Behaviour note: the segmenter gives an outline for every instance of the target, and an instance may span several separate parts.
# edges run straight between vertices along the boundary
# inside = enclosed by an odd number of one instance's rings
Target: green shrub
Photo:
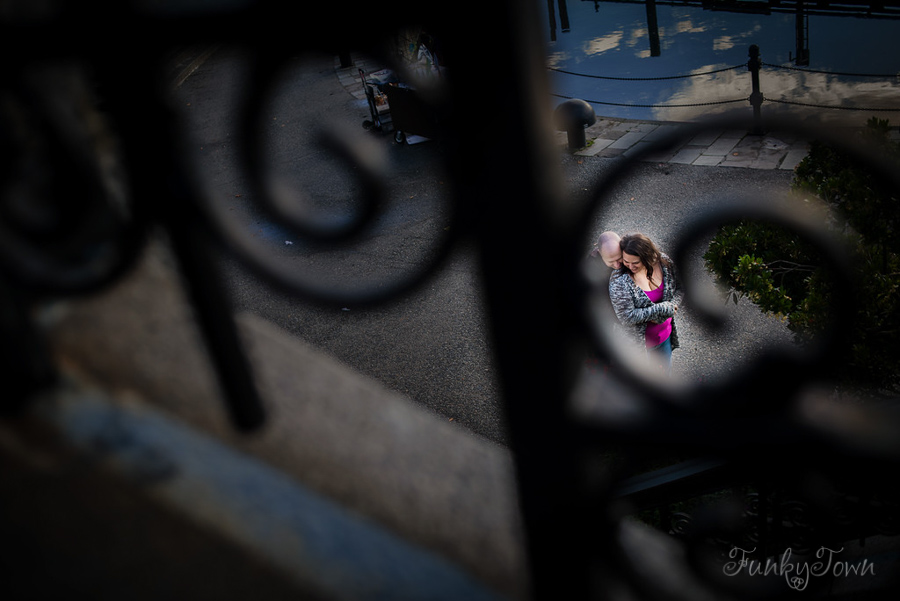
[[[837,376],[843,383],[857,387],[896,390],[900,384],[900,256],[900,201],[895,190],[884,188],[868,167],[843,152],[820,142],[813,142],[807,157],[797,166],[792,188],[821,200],[847,223],[832,225],[854,251],[854,265],[859,273],[858,286],[854,293],[857,309],[855,332],[848,359]],[[720,228],[704,256],[707,265],[720,282],[728,287],[734,300],[744,294],[764,311],[782,317],[800,343],[807,342],[829,325],[830,286],[851,284],[847,282],[836,284],[821,266],[816,250],[798,239],[797,235],[775,224],[753,221],[743,221]],[[888,121],[871,119],[861,134],[869,146],[900,164],[900,145],[890,141]]]

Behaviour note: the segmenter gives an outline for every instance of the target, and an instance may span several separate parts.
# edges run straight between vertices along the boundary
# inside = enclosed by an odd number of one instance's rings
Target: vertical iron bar
[[[585,533],[585,516],[596,516],[600,508],[589,508],[579,492],[579,454],[567,420],[568,352],[566,341],[571,338],[569,295],[559,269],[568,243],[562,216],[561,175],[554,160],[549,89],[546,78],[539,17],[531,3],[506,0],[478,5],[478,18],[465,23],[466,36],[448,34],[447,52],[453,52],[455,84],[450,91],[455,118],[449,130],[454,134],[450,169],[463,215],[476,238],[487,310],[516,470],[534,599],[589,599],[591,554],[599,546]],[[471,50],[470,39],[491,39],[492,60],[505,67],[500,70],[483,69],[483,57]],[[503,145],[467,143],[465,132],[488,121],[491,125],[491,139]],[[511,245],[508,232],[527,234],[528,239]]]
[[[760,90],[759,71],[761,64],[759,47],[755,44],[750,46],[749,51],[749,55],[748,68],[751,72],[752,90],[749,100],[753,110],[753,121],[754,125],[752,133],[756,135],[762,135],[761,114],[761,105],[763,101],[763,96]]]
[[[651,56],[656,57],[661,56],[661,47],[658,23],[658,19],[656,5],[656,0],[645,0],[646,11],[647,17]]]
[[[111,115],[118,121],[132,178],[136,204],[142,206],[165,228],[178,261],[190,301],[220,386],[220,392],[233,425],[240,431],[250,431],[262,426],[265,415],[249,362],[238,334],[227,293],[218,274],[218,266],[213,253],[210,235],[193,184],[180,161],[176,117],[160,96],[165,93],[158,88],[152,75],[160,68],[157,57],[166,55],[145,44],[142,53],[117,59],[130,64],[122,64],[110,56],[96,63],[104,67],[97,70],[98,79],[109,84],[100,87],[110,95],[106,99]],[[131,115],[142,115],[139,120]]]
[[[570,31],[570,25],[567,7],[567,0],[558,0],[558,5],[560,17],[560,26],[562,32],[566,32]]]
[[[547,4],[549,24],[550,40],[555,42],[557,39],[557,27],[555,11],[553,0],[547,0]]]
[[[243,348],[232,313],[227,291],[223,285],[216,262],[211,251],[211,242],[203,236],[199,227],[194,229],[169,222],[168,229],[172,245],[180,264],[184,284],[187,288],[198,323],[214,366],[230,419],[238,430],[247,432],[259,428],[265,420],[265,413],[256,386],[251,367]]]
[[[795,66],[809,66],[810,51],[809,46],[808,15],[805,9],[803,0],[798,0],[796,6],[795,23],[796,45],[796,55]]]

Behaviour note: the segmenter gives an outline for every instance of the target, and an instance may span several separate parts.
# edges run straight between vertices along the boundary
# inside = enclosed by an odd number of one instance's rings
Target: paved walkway
[[[808,141],[794,137],[749,134],[744,130],[721,130],[706,130],[690,139],[686,139],[681,145],[666,152],[647,155],[644,160],[653,162],[687,164],[703,166],[740,167],[758,169],[776,169],[793,170],[808,152]],[[679,124],[625,120],[610,118],[598,118],[597,122],[586,129],[587,146],[574,153],[583,156],[613,157],[638,153],[657,140],[677,131]],[[564,144],[566,139],[563,132],[558,135]]]
[[[808,152],[808,142],[802,139],[763,135],[752,135],[742,130],[722,130],[718,131],[708,131],[684,142],[681,146],[663,154],[647,155],[646,160],[651,162],[689,164],[703,166],[740,167],[758,169],[774,169],[793,170]],[[643,148],[671,132],[678,127],[677,123],[639,121],[604,117],[598,117],[597,122],[586,129],[587,146],[573,153],[580,156],[609,158],[637,153]],[[365,93],[359,73],[360,68],[367,74],[380,70],[382,66],[363,56],[353,55],[353,66],[342,68],[339,59],[335,57],[335,72],[343,87],[358,100],[365,100]],[[566,146],[567,138],[565,132],[558,132],[557,139],[562,148]]]

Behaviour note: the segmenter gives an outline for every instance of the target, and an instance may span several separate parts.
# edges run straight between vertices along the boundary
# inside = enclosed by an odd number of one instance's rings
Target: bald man
[[[617,233],[610,231],[606,231],[601,233],[594,248],[591,253],[591,257],[600,257],[606,266],[614,270],[621,268],[622,264],[622,252],[619,245],[620,237]]]

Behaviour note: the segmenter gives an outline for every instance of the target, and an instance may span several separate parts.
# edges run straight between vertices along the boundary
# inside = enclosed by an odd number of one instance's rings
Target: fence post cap
[[[555,124],[558,130],[568,131],[576,127],[585,127],[591,125],[596,122],[596,115],[594,109],[588,102],[578,99],[569,99],[557,106],[553,115]]]

